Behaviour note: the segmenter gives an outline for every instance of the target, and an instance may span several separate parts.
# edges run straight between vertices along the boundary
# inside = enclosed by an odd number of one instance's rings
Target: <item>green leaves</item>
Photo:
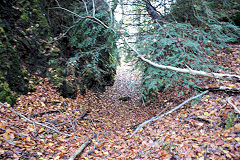
[[[68,61],[67,65],[79,81],[80,86],[87,86],[88,89],[95,89],[104,88],[104,86],[112,84],[113,78],[114,78],[117,61],[115,59],[118,57],[116,51],[115,53],[116,48],[115,44],[118,38],[113,32],[111,28],[105,29],[107,28],[93,18],[82,18],[75,21],[69,22],[69,26],[75,26],[68,33],[69,39],[74,56],[70,57]],[[110,16],[105,7],[107,4],[101,3],[101,6],[97,6],[102,9],[96,9],[95,13],[95,17],[99,19],[103,23],[108,26],[110,26]],[[83,17],[86,16],[86,11],[83,4],[80,8],[76,10],[79,15]],[[89,15],[87,16],[92,15],[93,8],[92,10],[91,5],[89,2],[89,9],[88,7]],[[110,78],[104,78],[108,76]]]
[[[137,31],[136,48],[143,57],[150,60],[155,63],[168,66],[172,66],[180,68],[186,68],[205,71],[216,71],[224,68],[217,65],[219,63],[214,61],[215,52],[227,47],[227,42],[233,42],[239,39],[240,33],[239,27],[235,26],[228,21],[221,19],[226,16],[221,8],[225,4],[217,4],[216,2],[208,1],[189,1],[177,0],[170,6],[170,10],[162,16],[163,21],[151,21],[145,17],[136,16],[136,19],[143,19],[140,24],[136,29]],[[139,69],[143,72],[142,82],[142,93],[146,95],[152,95],[153,92],[157,92],[164,88],[166,89],[169,86],[184,85],[188,87],[192,86],[194,87],[199,83],[198,79],[194,76],[176,73],[165,70],[160,70],[133,58],[132,59],[135,63],[135,67]],[[136,7],[138,10],[147,8]],[[153,5],[157,6],[157,2]],[[131,60],[131,56],[128,56]]]

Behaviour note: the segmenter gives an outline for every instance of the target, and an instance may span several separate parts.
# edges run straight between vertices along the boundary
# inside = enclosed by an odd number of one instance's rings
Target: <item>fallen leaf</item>
[[[235,130],[236,132],[240,132],[240,123],[238,123],[234,125]]]
[[[223,140],[219,138],[219,139],[216,140],[215,143],[217,146],[223,145],[224,143],[224,141]]]

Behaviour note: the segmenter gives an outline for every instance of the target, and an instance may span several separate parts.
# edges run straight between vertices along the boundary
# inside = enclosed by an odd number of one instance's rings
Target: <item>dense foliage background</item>
[[[67,1],[38,0],[30,1],[22,0],[20,1],[10,0],[12,1],[3,1],[0,5],[1,12],[0,17],[0,32],[1,36],[0,43],[0,63],[0,101],[4,102],[13,103],[18,94],[24,94],[33,89],[32,85],[38,83],[37,78],[33,75],[50,78],[51,82],[56,85],[59,92],[65,97],[75,97],[78,86],[83,94],[87,88],[96,91],[104,91],[105,86],[113,85],[115,72],[117,61],[117,55],[115,51],[116,47],[115,43],[117,39],[114,33],[95,21],[88,18],[80,18],[92,15],[93,9],[92,1],[83,1],[88,4],[86,6],[83,2]],[[113,20],[107,3],[102,0],[96,0],[96,7],[94,13],[97,18],[107,25],[113,25]],[[66,10],[76,11],[76,15],[73,15]]]
[[[0,159],[70,159],[98,159],[229,159],[240,159],[240,120],[239,116],[240,92],[240,68],[239,19],[240,7],[239,0],[76,0],[2,0],[0,4],[0,138]],[[121,56],[132,63],[126,63],[119,60]],[[118,69],[116,75],[116,66],[119,62],[123,63]],[[198,77],[200,71],[204,77]],[[132,84],[140,88],[135,89]],[[130,69],[137,70],[132,73]],[[196,93],[199,89],[202,93]],[[217,79],[205,78],[212,77]]]
[[[215,71],[221,68],[214,60],[214,53],[227,49],[227,43],[234,43],[239,42],[239,3],[235,0],[227,1],[223,0],[213,1],[186,0],[158,1],[152,0],[112,1],[108,3],[103,0],[73,1],[55,1],[51,0],[17,1],[12,0],[8,1],[4,0],[0,5],[1,12],[0,17],[0,32],[1,36],[0,43],[1,58],[0,71],[0,100],[4,102],[13,103],[17,95],[26,93],[33,90],[33,84],[39,83],[34,75],[50,78],[51,82],[57,86],[57,90],[65,97],[76,97],[77,87],[83,95],[87,89],[95,91],[105,91],[105,86],[113,85],[119,54],[116,44],[122,33],[133,41],[133,45],[144,57],[160,64],[184,68],[207,71]],[[171,86],[180,86],[197,87],[200,83],[196,77],[164,70],[160,70],[140,61],[135,53],[128,49],[123,51],[128,53],[127,57],[142,73],[141,89],[144,98],[151,97],[156,93]],[[123,18],[118,22],[114,18],[122,14]],[[114,13],[117,6],[121,13]],[[131,34],[134,29],[135,33]]]
[[[140,54],[154,62],[162,65],[206,71],[208,72],[217,71],[224,68],[218,65],[217,61],[214,60],[214,53],[219,52],[226,51],[228,43],[235,43],[239,42],[240,31],[238,26],[239,22],[236,18],[239,14],[239,3],[236,1],[226,1],[222,0],[216,1],[206,1],[190,0],[184,1],[180,0],[174,1],[156,1],[144,0],[142,1],[132,1],[134,8],[134,9],[130,11],[135,13],[128,14],[126,19],[130,17],[134,22],[132,28],[138,31],[135,34],[136,40],[135,44]],[[165,70],[160,70],[135,58],[135,67],[139,69],[143,72],[142,81],[142,92],[145,99],[153,96],[159,91],[166,89],[170,86],[181,90],[181,87],[185,86],[190,87],[197,87],[205,84],[200,81],[198,77],[190,75],[182,74],[176,72]],[[136,53],[129,52],[128,59],[132,60],[132,57],[137,57]]]

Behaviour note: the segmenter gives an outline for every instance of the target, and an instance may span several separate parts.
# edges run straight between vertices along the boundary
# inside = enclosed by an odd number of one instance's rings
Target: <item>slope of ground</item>
[[[89,144],[81,155],[83,159],[194,159],[240,159],[240,125],[239,116],[228,101],[229,95],[223,92],[214,93],[210,93],[196,103],[189,103],[179,110],[150,124],[138,132],[132,138],[127,138],[137,126],[140,123],[177,105],[194,94],[194,90],[184,89],[181,95],[172,88],[163,92],[147,106],[138,103],[140,95],[139,91],[132,86],[139,86],[139,73],[128,71],[132,67],[125,63],[117,71],[116,81],[114,86],[107,88],[106,92],[102,93],[93,93],[89,92],[84,96],[78,95],[77,99],[65,99],[58,94],[52,85],[50,85],[47,79],[40,79],[41,85],[36,86],[36,92],[18,98],[16,106],[12,108],[23,117],[21,117],[10,111],[11,107],[6,105],[0,105],[0,159],[68,159],[88,138],[92,138],[92,142]],[[218,53],[217,56],[219,63],[230,68],[230,73],[240,74],[240,57],[238,45],[232,45],[233,53]],[[220,86],[222,85],[239,88],[240,84],[227,82],[215,81],[208,86]],[[230,101],[239,108],[240,100],[239,95],[232,95]],[[123,97],[130,97],[125,101],[119,100]],[[33,120],[41,124],[32,123],[27,120]],[[43,127],[42,123],[50,127],[49,128]],[[229,125],[228,129],[224,128]]]

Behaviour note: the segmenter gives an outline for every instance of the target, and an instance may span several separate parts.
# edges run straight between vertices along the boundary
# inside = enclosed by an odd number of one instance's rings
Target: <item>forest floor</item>
[[[76,99],[63,98],[56,92],[55,87],[50,84],[48,80],[39,78],[40,84],[36,86],[36,91],[19,97],[15,106],[0,105],[0,159],[52,159],[56,160],[61,159],[67,159],[83,144],[90,138],[92,139],[80,156],[79,159],[144,159],[197,159],[201,160],[206,159],[240,159],[240,118],[232,104],[236,106],[240,109],[240,96],[236,94],[230,95],[224,92],[210,92],[197,101],[191,102],[174,112],[147,125],[130,138],[129,136],[139,124],[151,118],[156,115],[170,110],[195,94],[194,90],[185,88],[177,90],[178,86],[162,92],[147,105],[142,103],[139,90],[135,89],[139,84],[140,73],[130,71],[131,66],[125,63],[118,68],[116,79],[114,86],[108,87],[104,93],[95,93],[89,92],[84,96],[78,94]],[[240,49],[239,45],[232,45],[232,53],[216,53],[216,60],[222,65],[230,68],[229,73],[240,75]],[[208,87],[225,86],[229,87],[240,88],[240,83],[235,83],[219,81],[215,81],[208,79]],[[123,97],[130,97],[125,101],[119,100]],[[44,124],[50,127],[45,127],[40,124]],[[230,96],[230,100],[231,104],[227,101]]]

